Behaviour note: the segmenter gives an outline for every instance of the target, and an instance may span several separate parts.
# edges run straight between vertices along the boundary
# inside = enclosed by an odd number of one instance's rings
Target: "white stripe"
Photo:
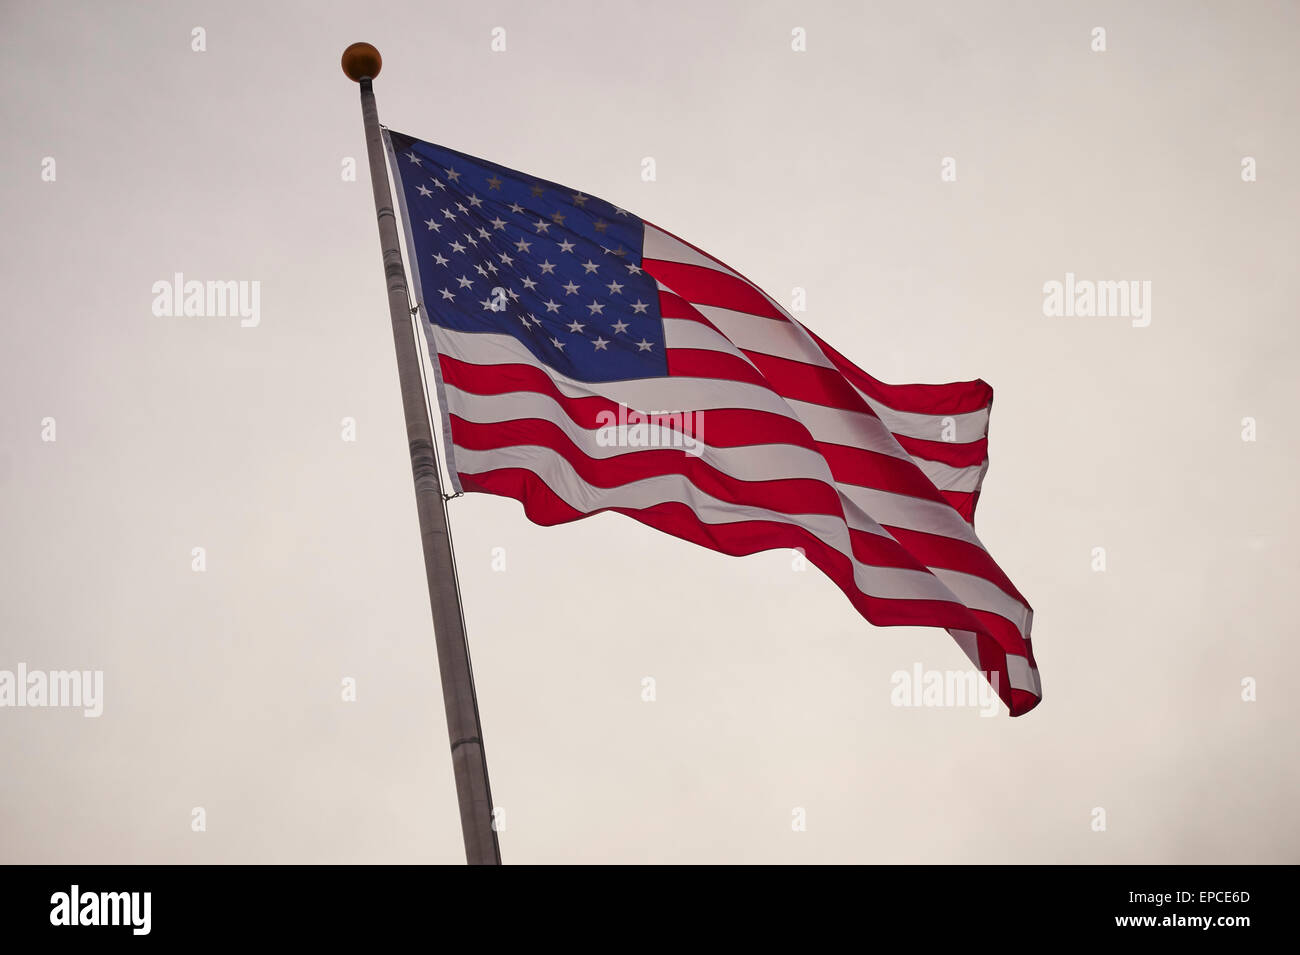
[[[739,348],[820,367],[833,368],[833,364],[802,331],[800,327],[791,323],[715,306],[703,305],[692,303],[693,307],[717,326],[719,330]]]
[[[724,266],[650,224],[645,222],[642,259],[652,259],[705,267],[745,281],[743,278]]]
[[[933,484],[942,491],[972,493],[979,490],[987,468],[987,459],[980,465],[964,467],[955,467],[942,462],[929,460],[913,455],[913,459]]]
[[[714,351],[732,355],[748,361],[736,345],[718,331],[700,322],[687,319],[663,319],[666,348],[688,348]]]
[[[897,443],[892,434],[878,418],[864,412],[853,412],[794,399],[786,399],[786,403],[817,441],[860,448],[908,461],[912,457]]]
[[[1021,689],[1041,698],[1041,684],[1038,670],[1030,666],[1028,658],[1008,653],[1006,657],[1009,680],[1013,689]]]
[[[948,504],[839,481],[839,490],[879,524],[961,540],[984,549],[973,528],[968,524]]]
[[[947,415],[936,415],[898,411],[867,395],[855,386],[855,390],[860,394],[891,432],[914,438],[947,443],[968,443],[979,440],[987,434],[990,409],[984,408],[977,411]],[[945,432],[950,430],[953,437],[945,437]]]
[[[787,398],[786,402],[817,441],[855,447],[914,462],[939,490],[971,492],[979,489],[988,464],[987,457],[981,464],[960,468],[909,453],[898,444],[893,433],[882,420],[865,413],[847,411]]]
[[[964,572],[943,568],[931,568],[931,572],[947,586],[968,607],[998,614],[1011,622],[1023,637],[1028,634],[1028,608],[993,583],[981,577]]]
[[[959,647],[977,668],[981,669],[978,651],[978,635],[973,631],[960,630],[948,628],[948,632],[957,643]]]
[[[1041,686],[1038,670],[1030,665],[1026,657],[1006,652],[1006,663],[1009,683],[1012,689],[1026,690],[1041,698]],[[983,673],[992,673],[993,667],[984,665],[979,657],[977,646],[977,635],[971,631],[948,629],[949,633],[978,670]]]

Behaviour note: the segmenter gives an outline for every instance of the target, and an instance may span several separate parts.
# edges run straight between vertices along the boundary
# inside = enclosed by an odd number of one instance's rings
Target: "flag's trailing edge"
[[[978,539],[971,523],[988,463],[987,440],[992,390],[984,381],[889,386],[863,372],[792,317],[761,289],[710,255],[607,201],[390,130],[385,135],[402,207],[416,295],[432,352],[450,473],[456,488],[516,498],[532,521],[549,526],[609,510],[719,552],[739,556],[777,548],[797,549],[836,583],[863,617],[877,626],[933,626],[947,629],[1016,717],[1038,705],[1042,691],[1030,644],[1032,610]]]

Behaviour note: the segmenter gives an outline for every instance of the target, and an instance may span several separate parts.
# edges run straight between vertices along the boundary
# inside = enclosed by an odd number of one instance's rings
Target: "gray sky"
[[[386,57],[375,91],[388,126],[606,197],[705,248],[788,303],[792,287],[807,289],[805,323],[869,372],[891,382],[984,378],[994,386],[991,462],[976,527],[1033,607],[1045,702],[1022,719],[981,718],[977,708],[892,706],[894,671],[966,669],[960,650],[942,630],[872,629],[817,571],[794,572],[788,551],[729,559],[609,514],[555,529],[531,526],[513,500],[471,494],[450,508],[506,862],[1298,862],[1296,696],[1284,679],[1300,665],[1294,617],[1297,434],[1297,8],[1286,3],[689,4],[180,3],[3,3],[0,12],[3,321],[0,325],[0,669],[103,670],[103,716],[68,709],[0,708],[0,862],[460,862],[462,855],[357,94],[337,64],[349,41],[370,40]],[[1043,315],[1044,282],[1082,279],[1151,281],[1151,323]],[[190,279],[261,282],[260,319],[154,316],[152,284],[180,272]],[[942,158],[956,159],[957,181],[940,181]],[[1255,157],[1258,181],[1242,181],[1242,157]],[[1242,701],[1242,679],[1258,680],[1258,701]],[[656,158],[657,182],[640,179],[645,156]],[[356,419],[357,441],[341,440],[342,418]]]

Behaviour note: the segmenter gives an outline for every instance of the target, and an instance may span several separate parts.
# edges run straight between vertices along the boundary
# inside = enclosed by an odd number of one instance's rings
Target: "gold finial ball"
[[[379,73],[382,66],[382,59],[380,53],[373,45],[363,42],[357,42],[348,46],[342,54],[341,63],[343,71],[349,78],[356,82],[360,82],[364,79],[374,79]]]

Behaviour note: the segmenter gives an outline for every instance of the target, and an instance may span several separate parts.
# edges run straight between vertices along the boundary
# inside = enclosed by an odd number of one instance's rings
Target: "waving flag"
[[[766,293],[715,258],[621,208],[574,190],[390,130],[387,149],[400,189],[418,300],[432,350],[451,476],[457,489],[515,497],[533,522],[550,526],[609,510],[728,555],[795,547],[837,584],[861,615],[873,624],[945,627],[1015,716],[1034,708],[1042,694],[1030,644],[1032,609],[981,544],[971,524],[987,460],[987,430],[993,390],[982,381],[935,385],[887,385],[868,376],[788,314]]]

